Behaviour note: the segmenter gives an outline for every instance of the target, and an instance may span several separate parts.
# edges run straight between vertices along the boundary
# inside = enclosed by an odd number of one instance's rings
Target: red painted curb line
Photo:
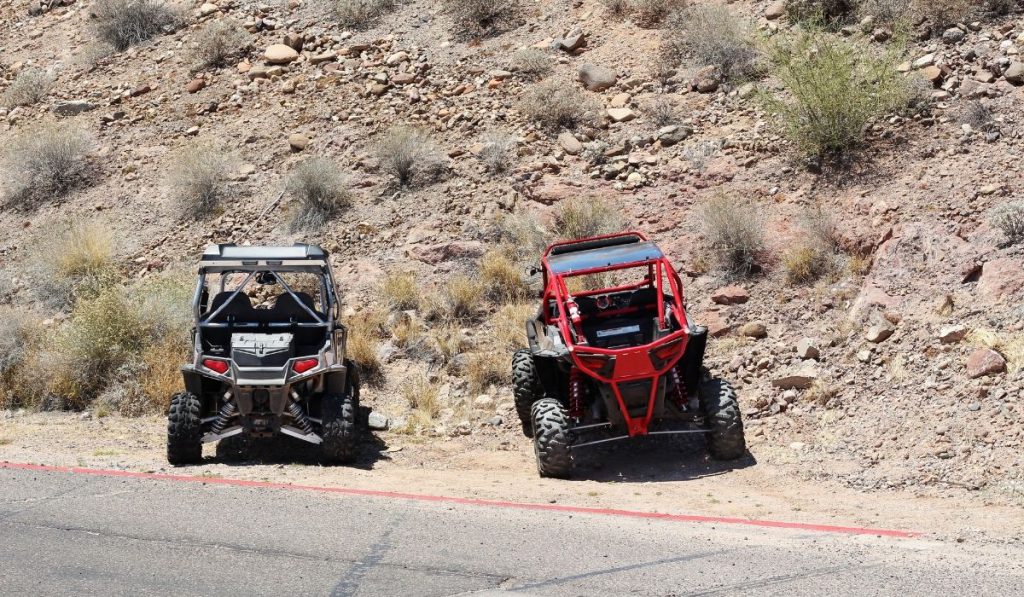
[[[695,515],[663,513],[550,504],[529,503],[473,498],[467,498],[338,487],[328,487],[209,477],[88,468],[41,465],[0,461],[0,469],[8,469],[93,475],[104,477],[116,477],[164,481],[193,482],[216,485],[311,491],[360,496],[458,504],[463,505],[561,512],[697,523],[712,523],[786,529],[838,534],[883,536],[901,538],[911,538],[921,536],[921,532],[898,530],[840,526],[806,523]]]

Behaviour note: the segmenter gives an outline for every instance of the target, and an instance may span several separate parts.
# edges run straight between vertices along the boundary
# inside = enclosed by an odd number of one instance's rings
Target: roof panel
[[[209,245],[202,257],[202,261],[277,260],[316,260],[321,261],[326,259],[327,255],[326,251],[316,245],[298,244],[290,246],[240,246],[232,244]]]
[[[664,257],[663,253],[652,241],[639,243],[594,249],[553,256],[548,257],[549,267],[553,273],[562,274],[604,267],[611,267],[655,260]]]

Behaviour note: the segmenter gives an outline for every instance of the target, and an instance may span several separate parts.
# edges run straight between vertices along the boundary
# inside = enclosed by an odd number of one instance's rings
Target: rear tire
[[[182,465],[197,464],[202,460],[201,402],[197,396],[188,392],[183,392],[174,395],[171,400],[168,416],[167,449],[167,458],[169,463],[176,466]]]
[[[543,398],[533,403],[531,413],[535,452],[538,470],[541,477],[566,479],[570,477],[572,465],[569,435],[569,419],[567,410],[560,402],[552,398]]]
[[[512,360],[512,381],[515,407],[521,423],[523,432],[526,437],[533,437],[532,405],[543,396],[543,392],[531,352],[526,348],[515,351]]]
[[[736,392],[727,381],[717,378],[710,378],[700,384],[700,402],[706,425],[709,430],[708,439],[709,451],[714,458],[720,460],[733,460],[744,456],[746,452],[744,432]]]
[[[327,395],[323,397],[322,418],[322,438],[321,451],[322,459],[325,464],[343,464],[352,462],[355,458],[358,438],[358,432],[356,424],[356,415],[358,411],[358,400],[350,390],[345,395]]]

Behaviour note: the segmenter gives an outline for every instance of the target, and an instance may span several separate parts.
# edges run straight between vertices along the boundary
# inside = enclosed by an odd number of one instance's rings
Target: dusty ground
[[[5,461],[196,475],[493,499],[631,509],[645,511],[726,516],[920,531],[933,538],[971,542],[1020,543],[1019,529],[1024,527],[1024,510],[1003,499],[979,499],[978,495],[938,498],[913,496],[906,492],[864,493],[831,482],[804,478],[800,462],[766,464],[775,459],[768,446],[753,449],[751,457],[732,466],[707,461],[701,443],[645,442],[611,451],[583,463],[575,481],[538,479],[529,442],[523,438],[498,449],[457,440],[434,442],[383,432],[363,444],[362,456],[356,467],[319,467],[310,451],[290,443],[258,450],[256,460],[234,461],[216,458],[213,446],[206,446],[206,464],[178,470],[167,465],[163,455],[164,419],[157,417],[130,419],[116,416],[84,420],[77,415],[52,413],[23,415],[8,414],[0,422],[0,460]]]

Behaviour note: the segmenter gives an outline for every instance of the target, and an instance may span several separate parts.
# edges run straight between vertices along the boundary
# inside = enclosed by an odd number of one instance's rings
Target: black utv
[[[326,463],[344,463],[354,458],[358,434],[359,380],[357,368],[345,357],[346,329],[339,321],[339,306],[327,252],[318,246],[297,244],[289,247],[265,247],[224,244],[209,247],[202,256],[193,303],[193,357],[182,369],[185,391],[172,396],[168,417],[167,458],[174,465],[199,463],[203,444],[240,436],[234,441],[273,437],[282,434],[320,446],[322,458]]]

